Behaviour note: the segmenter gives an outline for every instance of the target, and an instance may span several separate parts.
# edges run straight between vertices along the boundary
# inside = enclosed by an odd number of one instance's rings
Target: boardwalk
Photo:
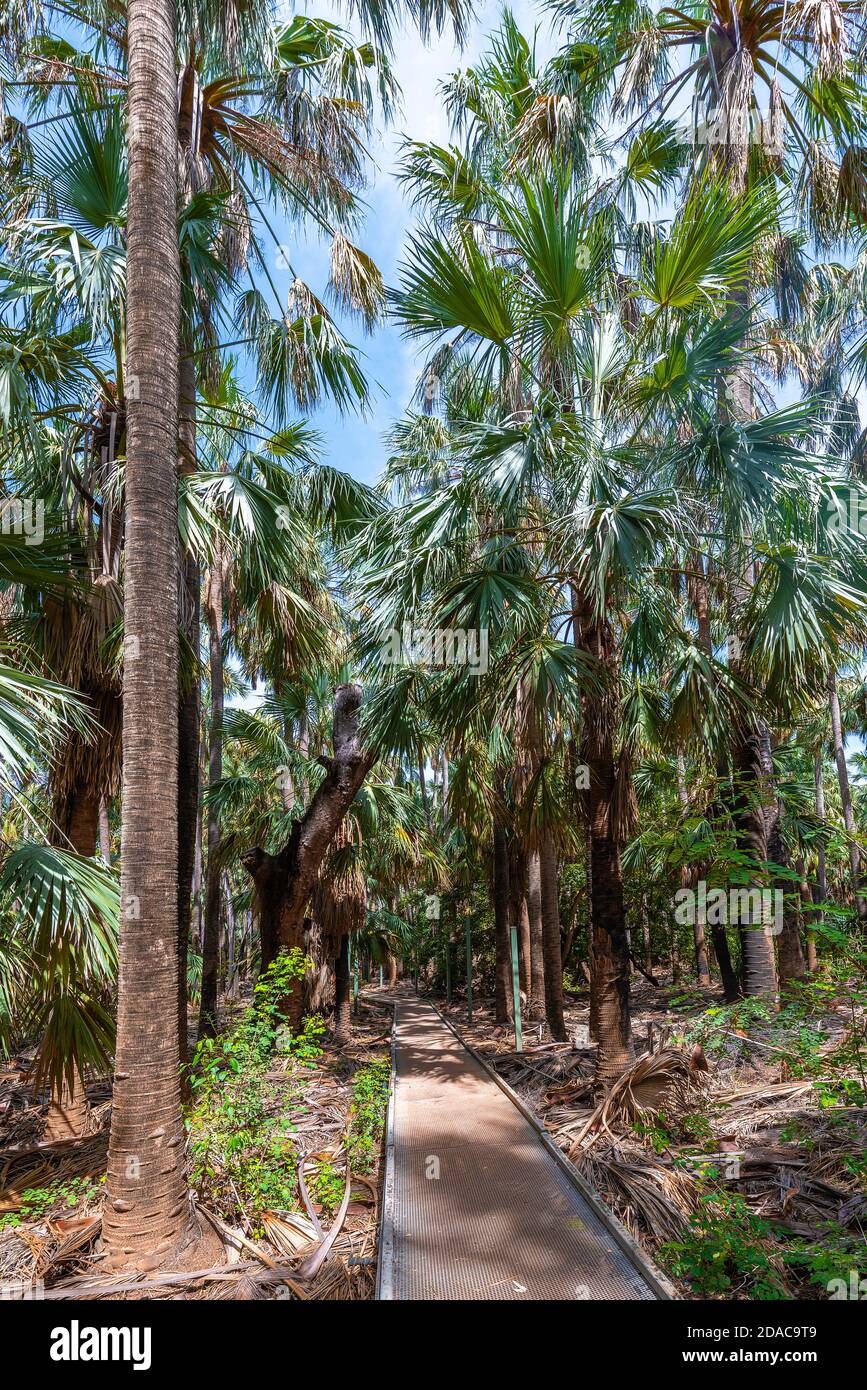
[[[639,1263],[621,1248],[609,1228],[542,1143],[538,1133],[428,1004],[409,998],[395,1003],[396,1078],[381,1250],[380,1297],[402,1300],[637,1300],[663,1297]]]

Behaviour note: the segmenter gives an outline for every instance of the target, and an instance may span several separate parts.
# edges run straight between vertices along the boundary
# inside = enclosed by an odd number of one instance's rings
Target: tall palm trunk
[[[199,1233],[191,1212],[185,1169],[178,1040],[178,839],[177,830],[178,594],[177,437],[180,278],[177,227],[177,170],[175,10],[172,0],[128,0],[129,199],[127,237],[127,428],[121,908],[116,1062],[103,1234],[109,1266],[148,1269],[196,1255],[193,1245]]]
[[[545,1019],[544,951],[543,934],[540,855],[537,849],[529,853],[527,870],[528,880],[527,905],[529,921],[531,968],[531,989],[528,1013],[531,1020],[538,1021]]]
[[[539,854],[540,869],[545,1000],[547,1022],[554,1041],[567,1041],[567,1036],[563,1008],[563,986],[557,862],[553,839],[549,831],[545,830],[542,835]]]
[[[851,791],[846,760],[839,699],[835,673],[829,675],[828,686],[833,746],[845,827],[847,834],[851,884],[860,930],[867,935],[867,901],[862,890],[860,856]]]
[[[188,1001],[188,956],[199,805],[199,770],[200,696],[198,674],[194,673],[186,690],[181,694],[178,713],[178,1012],[179,1050],[182,1064],[188,1061],[187,1013]],[[186,342],[179,368],[179,429],[181,469],[186,472],[195,471],[197,455],[196,430],[196,371],[190,343]],[[180,623],[194,655],[198,657],[200,638],[200,578],[198,561],[190,550],[184,558],[180,589]]]
[[[694,914],[693,930],[697,981],[700,986],[707,988],[710,984],[710,976],[706,942],[705,923]],[[684,758],[680,754],[677,759],[677,771],[678,793],[682,816],[686,818],[689,808],[689,800],[686,785]],[[682,888],[694,888],[697,875],[689,865],[683,865],[680,876]]]
[[[52,1143],[81,1136],[85,1132],[89,1111],[83,1081],[77,1061],[73,1060],[70,1069],[65,1072],[59,1089],[53,1089],[49,1101],[44,1137],[45,1142]],[[105,804],[95,792],[81,789],[74,793],[68,806],[68,814],[65,826],[58,826],[59,834],[50,836],[65,848],[69,846],[82,857],[92,857],[96,854],[99,808]]]
[[[590,604],[583,602],[577,588],[573,588],[572,601],[575,642],[605,666],[612,687],[599,697],[585,697],[581,757],[588,769],[588,788],[585,794],[588,825],[588,867],[590,913],[591,999],[591,1030],[597,1041],[596,1077],[605,1086],[610,1085],[633,1059],[629,998],[630,988],[630,958],[619,847],[612,814],[616,780],[614,741],[617,703],[614,692],[614,655],[609,627],[597,619]]]
[[[493,862],[493,900],[495,923],[495,1021],[498,1026],[507,1026],[512,1016],[511,1004],[511,958],[509,928],[510,890],[509,877],[509,860],[506,831],[504,827],[495,824],[493,834],[494,851]]]
[[[735,782],[735,826],[739,847],[748,853],[757,867],[756,874],[761,874],[761,868],[768,860],[767,830],[764,807],[761,803],[764,776],[762,762],[760,732],[751,726],[741,727],[736,735],[733,762]],[[742,954],[742,985],[745,996],[768,996],[776,1000],[778,986],[774,941],[770,927],[760,920],[751,920],[739,923]]]
[[[350,965],[350,935],[346,932],[340,939],[339,950],[335,960],[334,973],[335,992],[334,1015],[335,1042],[343,1046],[350,1040],[351,1030],[351,988]]]
[[[219,855],[220,841],[220,823],[214,803],[211,798],[208,802],[207,837],[208,851],[205,876],[205,899],[199,1027],[199,1036],[214,1036],[217,1030],[217,1004],[222,896]],[[209,740],[209,785],[214,787],[222,775],[222,748],[224,709],[224,673],[222,647],[223,605],[223,563],[221,550],[218,543],[208,577],[206,592],[206,613],[209,641],[210,703]]]
[[[816,943],[816,927],[821,928],[824,922],[824,910],[822,905],[827,901],[828,887],[825,843],[820,837],[817,849],[817,870],[812,895],[816,909],[811,926],[806,932],[807,946],[807,964],[810,972],[814,974],[818,967]],[[822,756],[821,752],[814,757],[814,776],[816,816],[823,829],[825,818],[824,778]]]

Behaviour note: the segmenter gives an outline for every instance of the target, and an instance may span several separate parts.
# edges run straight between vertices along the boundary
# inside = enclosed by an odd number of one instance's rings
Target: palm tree
[[[174,6],[170,0],[130,0],[128,7],[129,89],[129,203],[127,223],[127,429],[124,621],[124,690],[121,861],[121,916],[115,1085],[103,1230],[109,1262],[117,1267],[152,1268],[181,1259],[198,1237],[186,1187],[176,1008],[178,993],[177,788],[178,632],[177,617],[178,531],[177,466],[178,339],[180,323],[180,262],[177,229],[177,107]]]

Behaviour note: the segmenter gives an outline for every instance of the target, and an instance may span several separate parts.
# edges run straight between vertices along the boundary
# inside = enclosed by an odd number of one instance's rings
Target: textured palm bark
[[[794,884],[788,878],[776,877],[773,886],[783,896],[782,927],[777,942],[779,980],[781,987],[790,982],[800,981],[806,978],[807,970],[805,957],[801,940],[800,913],[796,901]],[[781,828],[781,808],[778,802],[772,811],[768,824],[768,857],[771,862],[785,868],[791,868],[791,858],[782,837]]]
[[[375,760],[375,751],[364,749],[359,732],[359,716],[362,692],[358,684],[339,685],[335,693],[332,746],[334,755],[318,759],[327,772],[303,816],[294,822],[288,843],[274,856],[257,846],[243,855],[241,863],[254,880],[261,944],[261,964],[264,971],[282,950],[304,947],[305,915],[323,858],[350,805]],[[285,1012],[291,1028],[299,1027],[303,1012],[304,992],[302,982],[294,982],[286,1001]]]
[[[512,1016],[511,997],[511,956],[509,930],[510,897],[509,860],[506,829],[495,824],[493,832],[493,902],[495,922],[495,1023],[499,1026],[507,1026]]]
[[[338,953],[335,960],[334,972],[335,988],[334,1017],[334,1039],[337,1044],[344,1045],[350,1040],[351,1028],[351,987],[350,964],[350,937],[348,933],[341,938]]]
[[[697,981],[700,986],[707,988],[710,984],[710,976],[706,940],[705,923],[699,920],[696,913],[696,919],[693,923],[693,931]],[[682,817],[686,818],[689,811],[689,801],[686,783],[684,760],[682,756],[677,757],[677,771],[678,793]],[[681,869],[680,878],[681,888],[694,888],[697,882],[698,874],[695,868],[685,864]]]
[[[73,1059],[71,1074],[65,1074],[59,1089],[53,1089],[49,1102],[43,1141],[51,1143],[79,1137],[85,1133],[89,1111],[89,1105],[77,1061]],[[104,804],[95,793],[83,789],[72,794],[67,805],[68,812],[65,824],[57,827],[58,833],[52,833],[51,840],[64,848],[71,847],[78,855],[91,858],[96,854],[100,806]]]
[[[588,829],[588,884],[590,907],[591,972],[591,1029],[597,1039],[596,1080],[607,1088],[633,1060],[630,1013],[630,957],[619,846],[611,815],[616,779],[614,735],[618,709],[614,693],[615,658],[612,635],[606,622],[600,622],[577,590],[573,588],[573,616],[576,644],[597,658],[609,675],[610,688],[599,697],[584,697],[581,759],[588,769],[588,787],[585,792]]]
[[[818,968],[818,959],[816,943],[816,927],[821,928],[824,922],[824,911],[823,906],[827,900],[828,889],[825,844],[820,838],[817,849],[817,863],[816,878],[812,890],[812,898],[816,909],[806,934],[807,944],[807,963],[810,973],[815,973]],[[825,814],[824,777],[821,752],[814,757],[814,778],[816,817],[820,824],[824,827]]]
[[[510,926],[517,927],[519,950],[519,981],[520,989],[524,996],[524,1008],[529,1000],[531,985],[531,973],[529,915],[526,904],[525,888],[526,868],[525,859],[518,841],[513,839],[510,848]]]
[[[760,732],[751,726],[741,728],[736,732],[733,754],[733,769],[735,784],[734,821],[739,848],[748,852],[756,865],[756,883],[761,879],[762,867],[768,860],[767,827],[765,811],[761,800],[765,784]],[[773,936],[769,927],[760,921],[739,922],[742,956],[742,990],[747,997],[766,996],[775,1001],[778,993],[778,981]]]
[[[528,857],[527,876],[527,904],[529,920],[531,967],[531,989],[528,1016],[534,1021],[545,1020],[544,950],[543,936],[541,886],[541,868],[538,850],[531,852]]]
[[[205,873],[205,896],[199,1024],[199,1036],[215,1036],[217,1029],[217,1005],[222,899],[219,853],[220,845],[219,817],[212,799],[207,804],[207,857]],[[205,607],[209,642],[210,713],[208,736],[208,785],[215,786],[222,776],[222,750],[224,707],[224,674],[222,644],[223,610],[223,562],[221,549],[218,542],[208,576]]]
[[[845,828],[847,833],[851,883],[858,923],[862,933],[867,933],[867,899],[864,895],[861,874],[860,851],[858,843],[851,789],[846,761],[843,731],[836,677],[832,671],[828,680],[828,687],[833,747]]]
[[[191,1210],[185,1169],[177,1017],[178,985],[178,718],[178,528],[177,505],[178,352],[180,280],[177,228],[177,165],[175,11],[172,0],[128,0],[129,197],[127,235],[127,428],[121,909],[116,1060],[106,1194],[102,1230],[108,1266],[146,1270],[203,1257],[195,1247],[200,1234]]]
[[[547,1023],[554,1041],[567,1041],[567,1035],[563,1010],[562,948],[560,925],[557,858],[551,834],[546,830],[542,835],[539,852],[541,893],[545,1004]]]
[[[199,806],[200,689],[197,675],[180,697],[178,715],[178,1015],[179,1051],[182,1063],[188,1062],[188,957]],[[179,413],[180,468],[182,472],[194,472],[197,464],[196,372],[193,358],[189,354],[191,346],[187,341],[179,368],[180,396]],[[187,552],[182,567],[180,605],[183,630],[192,651],[198,657],[200,638],[200,576],[198,562],[193,552]]]

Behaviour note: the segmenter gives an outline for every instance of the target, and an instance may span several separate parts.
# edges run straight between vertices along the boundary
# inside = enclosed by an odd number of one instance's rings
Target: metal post
[[[511,936],[511,950],[513,993],[515,1043],[516,1052],[523,1052],[520,994],[519,959],[518,954],[518,931],[516,926],[512,926],[510,930]]]
[[[451,1003],[451,943],[447,933],[445,941],[445,966],[446,988],[446,1003],[448,1007]]]
[[[384,976],[383,975],[383,968],[381,964],[379,967],[379,988],[382,989]]]
[[[467,1023],[471,1027],[473,1016],[473,998],[472,945],[472,926],[467,923],[466,930],[466,980],[467,1002]]]

